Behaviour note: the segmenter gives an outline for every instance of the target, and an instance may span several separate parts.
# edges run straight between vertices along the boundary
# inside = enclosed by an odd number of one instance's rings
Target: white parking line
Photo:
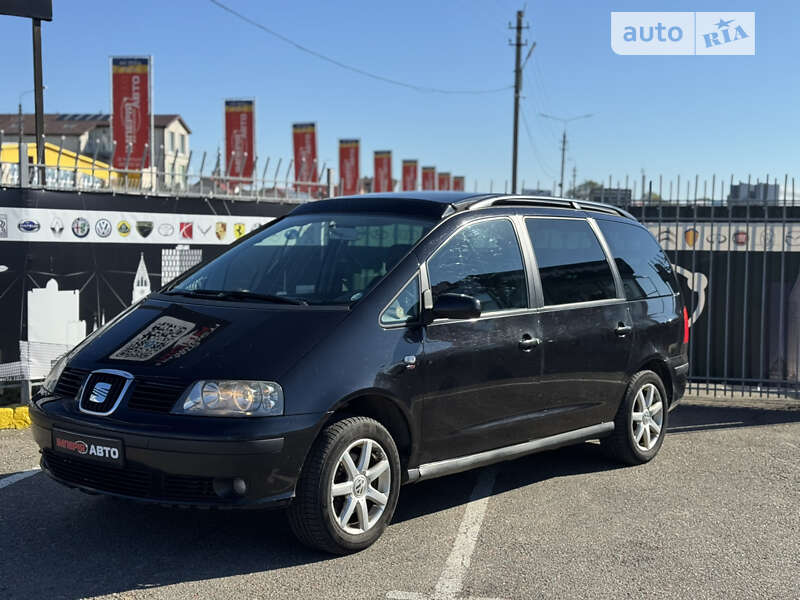
[[[396,591],[387,592],[387,599],[394,600],[453,600],[457,598],[462,589],[465,576],[470,565],[472,555],[475,549],[480,529],[484,519],[489,499],[493,489],[497,473],[496,468],[492,467],[481,471],[466,507],[454,544],[432,596],[414,592]],[[498,599],[482,599],[486,600],[500,600]]]
[[[25,479],[40,472],[40,468],[36,468],[28,471],[19,472],[4,478],[0,480],[0,489],[7,487],[15,483]]]

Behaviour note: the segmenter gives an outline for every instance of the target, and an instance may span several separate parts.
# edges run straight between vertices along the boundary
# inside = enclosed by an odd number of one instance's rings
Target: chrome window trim
[[[77,397],[79,411],[85,414],[99,416],[107,416],[113,413],[119,406],[122,400],[125,396],[130,386],[133,381],[134,377],[131,373],[124,371],[112,369],[98,369],[90,372],[82,384]],[[110,409],[105,412],[101,412],[85,410],[82,405],[83,397],[87,383],[95,373],[109,374],[121,377],[127,380],[126,381],[116,400]]]

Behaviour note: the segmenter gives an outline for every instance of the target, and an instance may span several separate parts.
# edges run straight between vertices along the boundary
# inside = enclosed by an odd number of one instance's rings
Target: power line
[[[548,177],[554,177],[551,170],[545,165],[545,161],[540,154],[536,145],[534,142],[524,107],[521,112],[522,121],[532,150],[536,161],[543,173]]]
[[[239,19],[292,46],[299,50],[344,69],[382,82],[415,90],[419,92],[458,95],[472,95],[496,93],[512,89],[513,85],[488,89],[464,90],[444,89],[417,85],[385,77],[342,62],[302,45],[287,37],[248,17],[217,0],[208,0],[213,4]]]

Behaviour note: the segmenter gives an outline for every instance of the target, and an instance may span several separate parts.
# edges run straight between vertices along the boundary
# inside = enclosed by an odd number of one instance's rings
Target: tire
[[[392,518],[398,500],[401,477],[399,455],[393,438],[379,422],[366,417],[350,417],[335,422],[325,427],[313,445],[299,478],[294,499],[288,509],[289,524],[294,533],[303,544],[316,549],[335,554],[347,554],[365,549],[378,539]],[[363,468],[363,459],[368,450],[370,460],[367,468]]]
[[[609,457],[620,462],[631,465],[643,464],[653,459],[661,448],[668,423],[667,396],[662,380],[654,371],[644,370],[638,372],[632,377],[614,420],[615,427],[613,434],[602,440],[603,447]],[[652,392],[652,400],[647,401]],[[652,411],[658,405],[660,409]]]

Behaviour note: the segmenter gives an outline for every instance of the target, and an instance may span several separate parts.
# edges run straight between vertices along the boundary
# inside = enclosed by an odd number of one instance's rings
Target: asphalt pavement
[[[800,598],[800,409],[770,405],[770,409],[720,401],[687,403],[672,414],[669,432],[659,456],[647,466],[621,467],[605,459],[596,443],[587,443],[403,488],[394,521],[376,545],[354,556],[333,557],[306,549],[295,541],[280,511],[207,511],[174,509],[124,502],[65,489],[37,471],[38,453],[29,431],[0,431],[0,598],[257,598],[505,598]]]

